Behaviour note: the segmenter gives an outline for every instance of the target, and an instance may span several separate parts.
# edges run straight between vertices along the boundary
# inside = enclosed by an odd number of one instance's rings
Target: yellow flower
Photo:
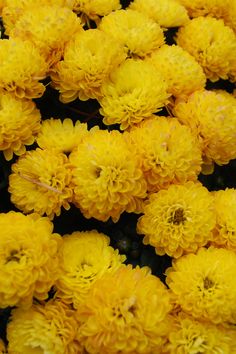
[[[76,340],[77,323],[75,318],[74,311],[61,302],[52,300],[44,304],[34,304],[31,308],[26,311],[20,308],[12,310],[10,322],[7,327],[7,338],[9,342],[8,349],[9,354],[40,354],[44,353],[51,354],[82,354],[82,352],[79,344]]]
[[[84,346],[86,351],[91,354],[132,353],[139,354],[143,353],[148,354],[159,353],[162,347],[165,342],[169,327],[168,318],[168,314],[171,308],[169,294],[165,287],[158,278],[150,274],[147,268],[137,268],[133,269],[129,266],[120,268],[115,274],[106,274],[100,279],[95,282],[91,288],[85,301],[78,307],[78,319],[79,323],[78,338],[79,342]]]
[[[41,130],[37,138],[37,144],[43,149],[54,149],[59,152],[69,153],[78,146],[83,139],[88,134],[87,125],[86,123],[81,123],[78,120],[74,125],[71,119],[67,118],[62,121],[58,119],[51,118],[43,121],[41,126]]]
[[[172,319],[172,327],[169,334],[168,343],[163,349],[164,353],[173,354],[179,353],[183,354],[187,354],[210,353],[208,354],[219,353],[230,354],[236,352],[236,331],[230,331],[220,325],[216,325],[206,322],[201,322],[183,313],[181,313]]]
[[[146,15],[139,12],[128,9],[129,10],[119,10],[110,14],[102,19],[99,25],[99,29],[105,32],[128,48],[129,54],[133,56],[142,58],[147,56],[154,51],[163,45],[165,41],[163,32],[161,28],[155,21],[151,19]]]
[[[59,275],[55,285],[57,291],[56,296],[71,304],[76,308],[77,308],[80,303],[85,300],[88,292],[91,286],[95,281],[103,276],[103,274],[113,272],[119,268],[126,258],[127,257],[119,255],[118,250],[114,250],[109,244],[110,242],[109,237],[94,230],[93,231],[81,232],[74,232],[70,235],[65,235],[63,238],[63,242],[59,250],[59,262],[60,266]]]
[[[139,11],[147,15],[158,23],[160,26],[168,28],[169,27],[177,27],[185,25],[189,20],[187,12],[185,8],[175,0],[135,0],[130,4],[129,8]]]
[[[236,127],[236,99],[230,94],[214,91],[209,91],[204,90],[200,91],[197,91],[184,100],[184,99],[177,100],[173,112],[180,122],[189,126],[194,134],[196,135],[201,146],[203,157],[208,163],[215,162],[220,165],[228,163],[231,159],[236,159],[235,131]]]
[[[51,75],[54,87],[60,91],[60,100],[64,103],[70,102],[74,100],[78,97],[81,100],[87,100],[90,98],[97,98],[101,96],[100,88],[102,83],[107,80],[109,74],[121,63],[126,59],[126,50],[121,44],[117,42],[107,34],[97,29],[90,29],[92,30],[83,31],[74,36],[73,40],[67,45],[64,54],[64,59],[57,64]]]
[[[183,311],[191,315],[195,318],[201,320],[207,320],[216,324],[231,323],[235,325],[236,321],[236,289],[235,285],[236,269],[236,253],[230,250],[219,249],[211,247],[207,249],[203,248],[199,250],[197,254],[191,254],[184,256],[173,262],[172,268],[167,269],[167,283],[170,289],[176,297],[176,302],[181,306]]]
[[[110,81],[106,82],[102,85],[101,91],[104,96],[99,101],[101,106],[100,113],[104,116],[103,120],[106,125],[116,124],[116,123],[120,124],[120,128],[124,130],[135,124],[136,124],[149,117],[153,113],[157,112],[168,102],[167,85],[160,74],[152,64],[141,60],[128,59],[115,70],[110,74]]]
[[[107,15],[113,11],[121,8],[121,5],[119,0],[73,0],[73,10],[83,17],[87,17],[95,21],[96,21],[100,18],[99,17]]]
[[[18,98],[37,98],[42,96],[45,90],[44,85],[38,81],[46,77],[47,65],[45,61],[38,51],[31,42],[18,39],[11,39],[0,39],[0,90],[11,92],[15,94]]]
[[[227,25],[233,29],[236,34],[236,2],[234,1],[229,1],[228,8],[228,10],[224,18],[224,20],[226,24]]]
[[[146,183],[136,158],[133,153],[129,150],[129,146],[126,142],[122,134],[117,131],[95,131],[83,140],[78,149],[73,151],[70,156],[70,161],[74,167],[73,171],[74,197],[75,204],[79,207],[86,218],[94,217],[99,220],[106,221],[110,217],[116,222],[124,211],[131,212],[140,212],[140,206],[142,203],[142,198],[146,198]]]
[[[27,152],[26,154],[19,158],[17,162],[12,165],[12,172],[9,178],[9,191],[11,194],[11,200],[14,205],[25,213],[30,213],[33,211],[41,215],[45,214],[52,219],[56,215],[60,215],[62,206],[67,210],[71,207],[68,203],[72,201],[72,190],[70,186],[71,180],[71,167],[66,156],[62,153],[57,152],[53,150],[47,150],[35,149],[37,150]]]
[[[0,0],[0,16],[2,15],[2,11],[3,9],[5,5],[6,7],[6,0]],[[1,39],[1,35],[0,37]]]
[[[53,226],[48,218],[43,218],[36,214],[26,216],[19,212],[11,212],[5,213],[1,213],[0,216],[1,241],[0,246],[0,277],[1,281],[0,296],[0,307],[3,308],[9,306],[28,306],[32,304],[33,297],[39,300],[48,298],[48,292],[54,283],[58,272],[58,264],[57,249],[60,239],[58,234],[53,234]]]
[[[39,132],[40,128],[40,124],[41,116],[39,110],[37,110],[35,104],[31,100],[23,99],[18,99],[13,95],[9,93],[0,93],[0,150],[2,150],[6,160],[11,160],[14,152],[18,156],[23,154],[26,150],[25,145],[31,145],[35,140],[35,135]]]
[[[160,255],[168,254],[170,256],[177,258],[186,253],[195,252],[199,248],[207,244],[212,238],[212,231],[215,225],[215,218],[213,198],[209,191],[199,183],[187,182],[186,184],[180,185],[172,185],[166,190],[162,190],[155,194],[151,194],[148,202],[144,207],[144,215],[139,218],[137,226],[138,233],[145,235],[143,242],[146,244],[150,244],[155,247],[156,253]]]
[[[176,118],[170,118],[158,116],[146,120],[138,126],[131,128],[126,139],[130,139],[133,147],[140,161],[145,178],[147,182],[148,190],[154,192],[167,187],[173,183],[184,183],[190,180],[196,180],[201,170],[201,151],[194,136],[192,136],[189,128],[180,124]]]
[[[6,347],[2,339],[0,339],[0,354],[7,354]]]
[[[50,66],[58,62],[61,58],[63,54],[65,45],[77,32],[82,31],[82,27],[79,19],[73,11],[67,8],[54,5],[50,6],[44,6],[33,7],[25,10],[21,17],[19,18],[14,27],[9,33],[10,37],[19,38],[23,40],[27,39],[33,43],[40,51],[40,52]]]
[[[152,53],[150,60],[151,62],[161,74],[167,83],[168,86],[167,91],[171,94],[175,96],[183,96],[188,95],[197,90],[203,89],[206,82],[206,78],[202,68],[194,58],[194,57],[180,47],[175,45],[170,46],[164,45],[158,50]]]
[[[208,15],[217,18],[224,18],[228,12],[228,7],[231,5],[229,4],[233,1],[227,0],[223,0],[225,1],[219,0],[178,0],[178,2],[184,6],[187,10],[190,17],[192,18],[202,16],[206,16]]]
[[[178,45],[182,47],[192,55],[193,55],[202,67],[205,73],[207,78],[214,82],[220,79],[229,79],[231,70],[235,67],[236,59],[236,37],[232,29],[227,26],[225,26],[223,20],[221,20],[209,17],[199,17],[192,20],[178,31],[176,40]]]

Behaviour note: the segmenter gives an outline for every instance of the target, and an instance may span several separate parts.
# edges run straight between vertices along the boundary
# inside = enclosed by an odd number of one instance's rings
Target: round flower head
[[[163,349],[163,353],[173,354],[180,353],[184,354],[213,353],[219,353],[230,354],[235,352],[236,348],[236,331],[230,331],[223,327],[218,325],[219,326],[206,322],[201,322],[183,313],[181,313],[172,319],[172,327],[170,330],[168,338],[168,344]]]
[[[74,126],[72,119],[67,118],[62,121],[58,119],[51,118],[43,121],[41,127],[40,133],[38,135],[37,140],[37,144],[43,149],[54,149],[59,152],[69,153],[78,146],[83,139],[88,134],[87,125],[86,123],[81,123],[77,120]]]
[[[23,99],[18,99],[13,95],[9,93],[0,93],[0,150],[2,150],[6,160],[12,159],[14,153],[17,155],[21,155],[26,152],[25,145],[29,145],[33,144],[36,135],[40,129],[40,124],[41,116],[39,110],[37,110],[35,104],[31,100]]]
[[[172,0],[133,0],[130,5],[129,8],[136,10],[142,13],[147,15],[158,23],[160,26],[168,28],[169,27],[177,27],[185,25],[189,20],[187,12],[185,8],[178,1]]]
[[[194,252],[199,248],[207,244],[212,238],[212,231],[215,225],[215,217],[213,201],[213,197],[207,189],[199,184],[194,184],[192,181],[182,185],[172,185],[167,189],[151,195],[149,201],[144,207],[144,215],[139,218],[137,226],[138,233],[145,235],[143,242],[154,246],[158,255],[168,254],[170,256],[177,258],[186,253]]]
[[[17,162],[12,165],[12,173],[9,177],[9,191],[11,194],[11,201],[18,208],[25,213],[36,212],[41,215],[45,214],[52,219],[56,215],[60,215],[62,206],[67,210],[71,207],[68,203],[72,201],[72,190],[70,186],[71,178],[71,167],[65,154],[52,150],[46,150],[36,149],[36,150],[27,152],[27,153],[19,158]]]
[[[207,78],[214,82],[220,79],[229,79],[231,70],[235,67],[236,59],[236,38],[232,29],[227,26],[225,26],[223,20],[219,20],[211,17],[199,17],[192,20],[178,31],[176,40],[178,44],[195,57],[195,58],[203,68]]]
[[[228,7],[230,6],[230,3],[234,1],[227,0],[221,1],[223,0],[178,0],[178,2],[184,6],[187,10],[190,17],[192,18],[202,16],[206,16],[208,15],[217,18],[223,18],[227,15],[228,11]]]
[[[176,297],[176,302],[181,306],[183,311],[191,315],[195,318],[201,320],[207,320],[216,324],[220,324],[226,322],[236,324],[236,289],[235,285],[236,269],[236,253],[230,250],[220,249],[211,247],[207,249],[203,248],[199,250],[197,254],[190,254],[180,258],[173,263],[172,267],[167,270],[167,276],[166,281],[170,289]]]
[[[59,275],[55,285],[57,290],[56,296],[61,298],[66,302],[72,304],[76,309],[80,303],[85,300],[88,292],[92,284],[104,274],[109,272],[113,272],[120,267],[123,261],[125,261],[126,257],[119,255],[118,250],[114,250],[109,244],[109,237],[96,231],[88,231],[86,232],[75,232],[70,235],[65,235],[63,238],[63,242],[59,250],[59,260],[60,266]]]
[[[171,94],[177,97],[182,96],[188,95],[197,90],[203,89],[205,85],[206,81],[206,77],[201,66],[188,52],[184,50],[181,47],[174,45],[171,46],[165,45],[158,50],[153,53],[150,58],[151,63],[154,65],[161,74],[167,83],[168,86],[167,91]]]
[[[121,43],[128,48],[129,54],[131,56],[138,57],[142,58],[148,55],[160,47],[164,44],[164,35],[162,30],[160,26],[153,20],[144,14],[129,9],[127,10],[119,10],[110,14],[102,19],[99,26],[99,29],[105,32]]]
[[[159,352],[165,342],[169,327],[168,318],[168,314],[171,308],[169,294],[165,287],[158,278],[150,274],[146,268],[139,268],[133,269],[129,266],[120,268],[115,274],[106,274],[94,283],[85,301],[78,307],[78,318],[79,324],[78,339],[88,353],[100,354],[120,353],[140,353],[150,354]]]
[[[97,98],[101,96],[100,88],[103,82],[107,80],[109,74],[121,63],[126,59],[126,50],[121,44],[117,42],[107,34],[97,29],[90,29],[90,30],[79,32],[67,46],[64,53],[64,59],[57,64],[51,75],[54,87],[60,91],[60,100],[64,103],[70,102],[78,98],[81,100],[87,100],[90,98]]]
[[[201,151],[194,136],[190,132],[189,128],[181,125],[176,118],[159,117],[156,116],[141,123],[139,126],[131,128],[127,138],[130,139],[137,156],[140,160],[141,165],[147,184],[148,191],[155,192],[168,186],[173,183],[183,183],[189,180],[196,180],[201,170]]]
[[[0,293],[0,307],[3,308],[9,306],[28,306],[32,304],[33,297],[39,300],[48,298],[48,292],[54,283],[57,276],[58,268],[57,248],[60,235],[52,234],[53,227],[48,218],[43,218],[36,214],[26,216],[19,212],[11,212],[5,214],[1,212],[0,217],[1,238],[0,249],[0,276],[1,280]]]
[[[41,6],[33,7],[25,11],[16,23],[14,27],[10,32],[10,36],[20,38],[24,40],[29,39],[40,51],[40,52],[50,66],[54,64],[60,60],[63,54],[65,45],[77,32],[82,30],[79,19],[73,11],[68,8],[54,5],[50,6]]]
[[[157,112],[168,102],[167,85],[160,74],[152,64],[141,60],[128,59],[114,71],[110,74],[110,80],[102,85],[101,91],[104,96],[99,100],[101,107],[100,112],[104,117],[103,122],[107,125],[118,123],[123,131],[133,125],[138,123],[147,118],[153,113]]]
[[[85,22],[86,18],[87,17],[95,21],[99,20],[100,16],[105,16],[112,12],[112,11],[117,10],[121,8],[121,5],[119,0],[73,0],[73,8],[84,20]]]
[[[117,131],[96,131],[84,139],[77,151],[72,152],[70,156],[70,161],[74,167],[73,171],[74,197],[74,201],[79,207],[86,218],[94,217],[99,220],[106,221],[110,217],[117,222],[122,212],[140,212],[140,206],[142,199],[146,197],[146,183],[137,160],[131,151],[122,134]]]
[[[38,81],[46,77],[47,65],[44,59],[40,54],[38,49],[29,41],[23,41],[19,39],[4,39],[0,40],[0,90],[2,90],[14,93],[18,98],[37,98],[42,96],[45,90],[44,85]]]
[[[201,90],[203,91],[197,91],[184,100],[184,99],[177,100],[173,112],[180,122],[189,126],[194,134],[196,135],[201,146],[203,157],[208,163],[215,162],[220,165],[228,163],[231,159],[236,159],[235,131],[236,129],[236,100],[232,95],[221,93],[223,92]]]
[[[39,354],[43,353],[52,354],[82,354],[80,346],[76,339],[77,323],[74,315],[74,311],[61,302],[52,300],[44,304],[36,304],[26,311],[20,308],[13,310],[7,329],[7,338],[9,342],[8,349],[10,354]]]

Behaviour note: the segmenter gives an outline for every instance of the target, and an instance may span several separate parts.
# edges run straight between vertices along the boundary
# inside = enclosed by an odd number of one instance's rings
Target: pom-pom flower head
[[[1,241],[0,246],[0,260],[1,264],[0,275],[1,279],[0,296],[0,307],[15,306],[22,305],[26,306],[31,305],[34,296],[39,301],[48,298],[48,292],[54,283],[57,276],[58,268],[57,248],[60,235],[52,234],[53,227],[48,218],[43,218],[35,214],[26,216],[18,212],[10,212],[5,214],[0,214]]]
[[[139,165],[138,161],[129,149],[129,145],[126,142],[122,134],[116,131],[95,131],[80,144],[78,149],[71,153],[70,157],[70,161],[73,166],[74,202],[79,207],[86,218],[93,217],[106,222],[110,217],[117,222],[122,212],[140,212],[142,198],[146,198],[146,183]]]
[[[236,269],[236,255],[234,251],[223,249],[218,249],[211,247],[207,249],[201,248],[197,254],[190,254],[180,258],[173,263],[172,267],[167,270],[167,276],[166,280],[170,289],[176,297],[176,302],[181,306],[183,311],[191,315],[195,318],[201,320],[207,320],[216,324],[231,323],[235,325],[236,321],[236,289],[235,285]]]
[[[160,47],[164,44],[164,35],[162,30],[159,25],[145,15],[136,11],[131,10],[121,10],[114,12],[107,16],[103,18],[99,26],[99,30],[100,29],[108,34],[128,48],[129,54],[131,56],[138,57],[142,58],[148,55]]]
[[[42,96],[45,90],[44,85],[38,81],[46,77],[47,65],[44,59],[40,54],[38,49],[29,41],[23,41],[19,39],[4,39],[0,40],[0,90],[8,91],[13,93],[20,98],[37,98]]]
[[[8,348],[9,353],[20,354],[39,354],[43,353],[54,354],[82,354],[80,346],[76,339],[77,323],[74,315],[74,311],[61,302],[52,300],[44,304],[35,304],[29,309],[25,311],[20,308],[13,310],[10,321],[7,327],[7,338],[9,342]]]
[[[158,50],[153,53],[150,58],[151,63],[154,65],[161,74],[167,83],[168,86],[167,91],[176,97],[181,96],[188,95],[197,90],[203,89],[206,82],[206,78],[202,68],[194,58],[194,57],[180,47],[175,45],[170,46],[164,45]]]
[[[64,54],[64,59],[56,65],[55,69],[51,75],[53,82],[53,86],[60,91],[60,100],[64,103],[70,102],[74,100],[78,97],[81,100],[87,100],[90,98],[97,98],[101,96],[100,88],[103,82],[107,80],[109,74],[121,63],[126,59],[126,49],[119,43],[118,43],[107,34],[97,29],[91,29],[77,34],[66,47]]]
[[[80,305],[78,309],[78,320],[80,324],[78,332],[78,340],[88,353],[100,353],[107,354],[119,352],[123,354],[131,353],[144,354],[158,353],[165,342],[169,327],[168,320],[168,314],[171,309],[169,295],[165,287],[158,278],[148,273],[146,268],[138,269],[140,268],[133,269],[128,266],[120,268],[115,274],[106,274],[94,283],[87,297],[85,302]]]
[[[230,76],[230,72],[235,68],[236,58],[236,38],[232,29],[227,26],[225,26],[223,20],[219,20],[209,17],[199,17],[192,20],[178,31],[176,40],[177,44],[194,56],[195,58],[203,68],[207,78],[214,82],[221,78],[227,80]]]
[[[129,8],[136,10],[148,16],[157,22],[160,26],[168,28],[171,27],[177,27],[185,25],[189,20],[187,12],[185,8],[178,1],[172,0],[133,0],[130,5]]]
[[[72,190],[70,186],[71,180],[71,168],[66,155],[53,150],[47,150],[35,149],[37,150],[27,152],[26,154],[19,158],[17,162],[12,165],[12,173],[9,177],[9,191],[11,194],[11,201],[21,210],[25,213],[30,213],[33,211],[41,215],[45,214],[51,218],[55,215],[60,215],[61,207],[63,207],[68,210],[70,207],[69,202],[72,201]]]
[[[140,60],[128,59],[114,71],[110,74],[110,80],[102,85],[101,91],[104,96],[103,98],[99,100],[101,107],[100,112],[104,117],[103,121],[107,125],[116,124],[116,123],[120,124],[120,128],[124,130],[135,124],[136,124],[149,117],[153,113],[157,112],[168,102],[167,85],[155,67],[150,63]]]
[[[41,116],[39,110],[37,110],[35,104],[31,100],[23,99],[18,99],[13,95],[9,93],[0,93],[0,150],[2,150],[6,160],[12,159],[14,153],[17,155],[21,155],[26,152],[25,145],[29,145],[33,144],[36,135],[40,129],[40,124]]]
[[[168,186],[173,183],[184,183],[190,180],[196,180],[201,170],[201,151],[195,138],[187,127],[183,126],[175,118],[159,117],[159,115],[142,122],[139,126],[131,128],[127,136],[130,140],[140,162],[147,184],[148,191],[155,192]]]
[[[108,272],[113,272],[120,267],[126,257],[119,255],[118,250],[114,250],[109,244],[109,237],[96,231],[89,231],[85,232],[75,232],[70,235],[65,235],[61,246],[59,250],[59,257],[60,269],[58,279],[55,285],[57,290],[56,295],[66,302],[72,304],[76,308],[84,300],[86,301],[87,294],[92,284],[104,274]]]

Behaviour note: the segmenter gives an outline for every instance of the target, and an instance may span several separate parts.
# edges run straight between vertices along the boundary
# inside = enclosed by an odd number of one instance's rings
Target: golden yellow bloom
[[[110,240],[107,236],[94,230],[93,231],[81,232],[74,232],[70,235],[65,235],[63,238],[63,242],[59,250],[59,261],[60,267],[58,279],[55,284],[57,291],[56,296],[77,308],[80,303],[85,300],[88,292],[91,286],[95,281],[103,276],[103,274],[113,272],[119,268],[126,258],[127,257],[119,255],[118,251],[109,246]]]
[[[7,354],[6,347],[2,339],[0,339],[0,354]]]
[[[100,18],[99,17],[107,15],[113,11],[121,8],[121,5],[119,0],[73,0],[73,10],[75,11],[82,16],[82,20],[84,16],[96,21]]]
[[[160,255],[168,254],[170,256],[177,258],[186,253],[195,252],[199,248],[207,244],[212,238],[212,231],[215,225],[215,218],[213,198],[209,191],[199,183],[187,182],[186,184],[180,185],[172,185],[166,190],[162,190],[155,194],[151,194],[148,202],[144,207],[143,215],[138,219],[137,229],[138,233],[145,235],[143,242],[146,244],[150,244],[155,247],[156,253]]]
[[[167,91],[171,94],[175,96],[183,96],[188,95],[192,93],[197,90],[204,89],[206,81],[206,77],[201,66],[199,64],[188,52],[184,50],[181,47],[174,45],[171,46],[165,45],[158,50],[152,53],[150,60],[151,62],[157,69],[161,74],[167,83],[168,86]]]
[[[100,113],[104,116],[103,120],[106,125],[118,123],[123,131],[124,130],[135,124],[136,124],[147,118],[152,114],[160,110],[168,101],[169,94],[166,93],[167,85],[158,71],[152,64],[141,60],[128,59],[114,71],[110,74],[110,81],[104,83],[101,88],[101,91],[104,96],[99,101],[101,106]]]
[[[40,54],[38,50],[31,42],[18,39],[13,39],[0,39],[0,90],[2,90],[14,93],[16,97],[23,98],[37,98],[42,96],[45,90],[44,85],[38,81],[46,77],[47,65],[44,59]]]
[[[13,37],[31,41],[40,51],[49,65],[51,66],[59,61],[63,54],[65,45],[77,32],[82,31],[82,27],[80,23],[80,20],[73,11],[68,8],[55,5],[49,6],[41,6],[43,5],[26,9],[13,28],[10,32],[10,37]]]
[[[194,134],[196,134],[202,150],[203,157],[208,163],[215,162],[220,165],[228,163],[231,159],[236,159],[235,131],[236,129],[236,99],[230,94],[214,91],[209,91],[204,90],[200,91],[197,91],[184,100],[184,99],[177,100],[173,112],[180,122],[189,126]]]
[[[51,354],[82,354],[82,352],[79,344],[76,340],[77,323],[75,318],[74,311],[61,302],[52,300],[44,304],[36,304],[26,311],[25,311],[20,308],[13,310],[10,322],[7,327],[7,338],[9,342],[8,349],[9,354],[40,354],[44,353]]]
[[[228,0],[223,0],[225,1],[219,0],[178,0],[178,2],[184,6],[187,10],[190,17],[192,18],[202,16],[206,16],[208,15],[217,18],[223,18],[227,15],[229,6],[232,1]]]
[[[42,150],[38,148],[36,150],[27,152],[27,153],[19,158],[17,162],[12,165],[12,173],[9,177],[9,191],[11,194],[11,200],[14,205],[25,213],[30,213],[33,211],[41,215],[45,214],[52,219],[56,215],[60,215],[62,206],[67,210],[71,207],[68,203],[72,201],[72,190],[70,186],[71,180],[71,167],[65,154],[52,150]]]
[[[224,20],[224,21],[226,24],[227,25],[233,29],[236,34],[236,2],[234,1],[229,1],[227,14],[225,15]]]
[[[173,262],[172,267],[167,270],[167,283],[176,298],[176,302],[181,306],[183,311],[191,315],[195,318],[201,320],[207,320],[217,324],[221,324],[225,322],[231,323],[235,325],[236,321],[236,289],[235,285],[236,269],[236,253],[230,250],[222,249],[211,247],[207,249],[203,248],[199,250],[197,254],[191,254],[184,256]]]
[[[28,306],[32,304],[33,297],[39,300],[48,298],[48,292],[54,283],[58,272],[58,264],[57,249],[60,238],[58,234],[53,234],[53,226],[48,218],[43,218],[36,214],[26,216],[19,212],[11,212],[5,213],[1,213],[0,216],[1,241],[0,246],[0,277],[1,281],[0,296],[0,307],[3,308],[9,306]]]
[[[78,338],[79,342],[84,346],[88,353],[95,354],[102,354],[120,353],[124,354],[131,353],[139,354],[143,353],[148,354],[159,353],[166,340],[166,335],[169,329],[168,314],[171,308],[169,294],[165,287],[158,278],[150,274],[147,268],[137,268],[133,269],[129,266],[120,268],[115,274],[107,273],[93,284],[85,301],[78,307],[78,319],[79,323]]]
[[[6,4],[6,0],[0,0],[0,17],[2,15],[2,11],[3,9]]]
[[[67,46],[64,53],[64,59],[57,64],[51,75],[53,82],[53,86],[60,91],[60,100],[64,103],[70,102],[74,100],[78,97],[81,100],[87,100],[90,98],[97,98],[101,96],[100,88],[103,82],[107,80],[109,74],[121,63],[126,59],[126,50],[121,44],[117,42],[107,34],[97,29],[90,29],[92,30],[83,31],[77,34]]]
[[[236,331],[230,331],[220,325],[216,325],[206,322],[201,322],[181,312],[178,316],[172,318],[172,327],[169,334],[168,343],[163,349],[163,353],[174,354],[178,353],[187,354],[210,353],[208,354],[219,353],[230,354],[236,352]]]
[[[168,186],[173,183],[184,183],[190,180],[196,180],[201,170],[201,151],[195,138],[188,127],[181,125],[176,118],[170,118],[158,116],[146,120],[136,127],[131,128],[126,139],[130,139],[134,150],[140,160],[141,167],[147,182],[148,191],[155,192]]]
[[[99,29],[105,32],[128,48],[129,54],[134,57],[138,57],[142,58],[147,56],[154,51],[163,45],[165,41],[163,32],[160,26],[153,20],[144,14],[139,12],[128,9],[129,10],[119,10],[112,13],[102,19],[99,26]]]
[[[18,156],[23,154],[26,150],[25,145],[31,145],[35,140],[35,135],[39,132],[40,128],[40,124],[41,116],[39,111],[36,107],[33,101],[25,99],[21,99],[15,98],[15,96],[9,93],[0,93],[0,150],[2,150],[6,160],[11,160],[14,152]]]
[[[62,121],[58,119],[51,118],[43,121],[41,126],[41,130],[37,138],[37,144],[43,149],[54,149],[59,152],[69,153],[78,146],[83,139],[88,134],[87,125],[86,123],[81,123],[78,120],[74,125],[71,119],[67,118]]]
[[[232,29],[227,26],[225,26],[223,20],[221,20],[209,17],[199,17],[192,20],[178,31],[176,40],[177,44],[194,56],[195,58],[203,68],[207,78],[214,82],[221,78],[222,79],[228,79],[233,68],[235,68],[236,58],[236,37]]]
[[[124,211],[131,212],[140,212],[140,206],[142,199],[146,197],[146,183],[137,159],[131,151],[122,134],[117,131],[96,131],[84,139],[77,151],[75,149],[70,156],[70,161],[74,167],[73,173],[74,195],[74,201],[87,219],[93,217],[99,220],[106,221],[110,217],[116,222]]]
[[[169,27],[177,27],[185,25],[189,20],[187,12],[185,8],[175,0],[133,0],[128,8],[139,11],[147,15],[158,23],[160,26],[168,28]]]

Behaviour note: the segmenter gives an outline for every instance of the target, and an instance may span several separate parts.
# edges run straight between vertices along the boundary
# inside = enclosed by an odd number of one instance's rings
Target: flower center
[[[22,255],[21,254],[18,250],[12,250],[10,253],[10,254],[6,259],[5,265],[6,264],[13,261],[19,263],[20,259]]]
[[[210,279],[207,277],[206,278],[205,277],[203,281],[204,283],[204,289],[208,290],[209,289],[213,287],[214,286],[214,282]]]
[[[186,220],[186,217],[184,215],[184,210],[181,208],[179,208],[175,210],[169,219],[169,223],[171,223],[175,225],[183,224]]]

